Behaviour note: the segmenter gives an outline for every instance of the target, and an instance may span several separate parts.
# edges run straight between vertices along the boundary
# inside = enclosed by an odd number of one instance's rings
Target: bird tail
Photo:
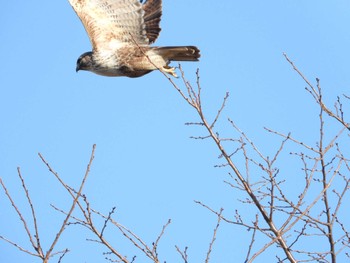
[[[200,56],[200,51],[197,47],[193,46],[169,46],[165,47],[154,47],[155,51],[165,59],[169,61],[198,61]]]

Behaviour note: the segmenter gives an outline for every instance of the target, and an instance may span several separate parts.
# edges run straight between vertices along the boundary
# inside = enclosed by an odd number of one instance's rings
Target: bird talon
[[[178,78],[177,73],[176,75],[175,69],[174,67],[164,66],[162,69],[162,71],[171,75],[176,78]]]

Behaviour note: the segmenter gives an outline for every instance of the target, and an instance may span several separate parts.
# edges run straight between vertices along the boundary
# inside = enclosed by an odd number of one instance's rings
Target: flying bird
[[[76,71],[83,70],[90,71],[97,74],[105,76],[116,76],[139,77],[157,69],[161,71],[172,75],[176,77],[175,68],[168,65],[172,61],[198,61],[200,56],[200,52],[198,48],[194,46],[169,46],[161,47],[151,46],[157,39],[161,30],[159,25],[162,13],[162,0],[148,0],[143,4],[138,0],[69,0],[71,5],[84,25],[92,45],[92,51],[83,54],[77,59]]]

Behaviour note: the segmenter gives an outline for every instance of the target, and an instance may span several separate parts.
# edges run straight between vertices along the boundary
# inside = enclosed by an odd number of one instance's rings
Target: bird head
[[[92,52],[87,52],[83,54],[78,58],[76,66],[76,72],[78,72],[80,70],[91,70],[93,66],[92,63]]]

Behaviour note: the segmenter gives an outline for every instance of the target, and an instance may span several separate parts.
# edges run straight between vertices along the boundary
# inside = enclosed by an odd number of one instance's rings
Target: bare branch
[[[221,208],[219,212],[218,218],[217,220],[217,224],[213,232],[212,240],[211,241],[209,245],[208,252],[207,250],[207,255],[205,261],[205,263],[209,263],[210,258],[210,254],[211,254],[214,243],[216,239],[216,237],[217,231],[220,225],[221,219],[222,219],[221,215],[223,211],[223,208]]]
[[[255,242],[255,238],[258,227],[259,218],[257,214],[256,217],[256,219],[254,223],[255,227],[253,230],[253,232],[250,244],[249,245],[246,258],[245,261],[245,263],[248,262],[252,249],[253,246]]]
[[[164,234],[165,233],[165,229],[170,225],[171,221],[171,219],[169,219],[167,223],[163,226],[161,233],[159,234],[156,241],[154,242],[153,247],[153,251],[152,249],[153,254],[157,255],[157,252],[158,244],[160,240]]]
[[[78,192],[75,197],[72,204],[70,209],[66,216],[66,217],[62,223],[61,227],[57,233],[56,236],[46,254],[44,262],[48,262],[49,258],[52,256],[51,254],[60,237],[65,229],[68,223],[68,221],[75,208],[84,186],[87,178],[90,172],[90,170],[94,157],[94,156],[96,145],[94,144],[92,148],[92,152],[91,154],[89,163],[88,163],[86,171],[79,188]],[[43,158],[43,157],[39,152],[39,155],[42,160],[47,166],[48,167],[50,172],[52,172],[65,188],[68,189],[66,184],[64,183],[63,182],[56,172],[52,169],[51,168],[47,161]]]
[[[15,210],[20,219],[22,223],[26,233],[28,237],[33,248],[38,252],[38,246],[35,242],[30,231],[27,223],[24,217],[20,211],[18,207],[13,200],[11,196],[11,195],[3,182],[1,178],[0,179],[0,183],[2,186],[8,199]],[[13,245],[18,248],[22,251],[27,253],[31,255],[34,255],[39,257],[42,255],[32,253],[13,242],[3,237],[0,238],[2,239]]]
[[[214,120],[210,126],[211,129],[213,129],[220,116],[222,111],[224,108],[226,104],[226,102],[229,96],[229,92],[226,92],[226,94],[224,98],[221,106],[217,113],[217,114]],[[198,75],[198,70],[197,73]]]
[[[35,235],[34,235],[36,239],[36,246],[34,246],[34,248],[43,259],[44,255],[44,252],[43,254],[42,248],[40,242],[38,227],[35,211],[30,197],[29,192],[26,186],[23,178],[21,174],[20,167],[17,168],[19,178],[20,178],[22,185],[23,188],[25,192],[27,200],[31,210],[33,222],[34,223]]]
[[[0,236],[0,240],[1,239],[17,248],[21,251],[26,253],[32,256],[39,257],[41,257],[36,253],[30,252],[29,250],[25,249],[16,243],[2,236]]]
[[[315,100],[329,116],[335,119],[343,125],[349,130],[350,130],[350,124],[345,122],[342,117],[340,117],[332,112],[324,103],[321,94],[318,92],[321,90],[320,85],[319,79],[316,79],[317,85],[317,89],[312,85],[310,81],[306,78],[294,64],[284,52],[283,54],[286,59],[291,65],[293,68],[298,74],[307,84],[308,86],[311,90],[307,89],[311,95],[312,95]]]
[[[175,247],[177,251],[181,256],[184,261],[184,263],[188,263],[188,258],[187,251],[188,247],[185,247],[184,251],[181,251],[178,246],[175,246]]]
[[[309,146],[304,143],[293,138],[290,133],[287,135],[281,133],[273,130],[266,127],[264,127],[264,129],[271,133],[278,135],[284,138],[292,141],[308,149],[317,153],[318,153],[318,150],[313,148],[314,147]]]

